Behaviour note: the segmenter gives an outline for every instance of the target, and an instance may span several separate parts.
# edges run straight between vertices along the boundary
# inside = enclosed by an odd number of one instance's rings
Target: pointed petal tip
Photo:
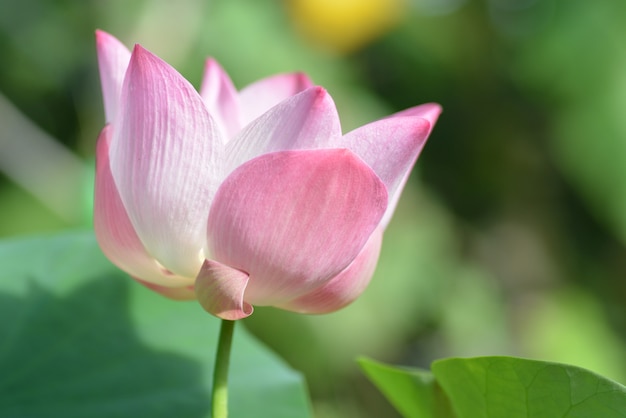
[[[98,44],[105,43],[103,42],[115,41],[119,42],[119,40],[112,35],[107,32],[100,29],[96,29],[95,31],[95,35],[96,41]]]
[[[209,68],[214,67],[216,66],[221,68],[221,64],[213,57],[207,57],[205,60],[205,66],[204,64],[205,70]]]
[[[142,54],[148,52],[145,48],[141,46],[142,45],[137,43],[133,45],[132,54],[134,56],[137,54]]]
[[[427,121],[429,125],[429,129],[427,130],[426,137],[430,134],[436,123],[439,117],[442,112],[442,106],[437,103],[432,102],[416,106],[410,108],[393,114],[384,119],[390,119],[400,117],[417,117]]]
[[[295,94],[297,96],[310,97],[313,103],[319,103],[327,98],[331,98],[330,95],[324,87],[317,85],[312,85]]]
[[[433,125],[434,125],[438,118],[441,114],[443,110],[442,106],[437,103],[427,103],[423,105],[424,109],[424,113],[422,117],[427,120]]]
[[[156,59],[165,63],[163,60],[138,43],[134,44],[132,51],[131,60],[131,61],[136,60],[140,60],[148,58],[151,58]]]
[[[310,88],[306,90],[310,90],[315,93],[316,98],[322,98],[328,95],[329,95],[326,89],[320,86],[311,86],[313,87],[308,87]]]
[[[195,286],[195,290],[199,302],[203,309],[209,313],[222,319],[229,320],[237,320],[245,318],[252,314],[254,308],[250,304],[244,301],[244,294],[249,278],[248,274],[212,260],[205,260],[201,270],[196,279]]]
[[[312,81],[306,73],[302,72],[298,72],[294,73],[295,80],[297,80],[297,84],[301,85],[303,90],[310,87],[314,86],[313,82]]]
[[[124,55],[129,53],[126,47],[119,39],[105,31],[98,29],[95,31],[96,47],[99,55],[111,55],[115,53]]]

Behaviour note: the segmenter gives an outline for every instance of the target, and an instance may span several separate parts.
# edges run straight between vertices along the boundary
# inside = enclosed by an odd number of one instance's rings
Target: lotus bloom
[[[338,310],[358,297],[373,275],[383,235],[411,169],[441,109],[435,104],[421,105],[364,126],[342,136],[337,110],[329,94],[301,74],[285,74],[266,78],[237,91],[229,77],[213,59],[207,61],[199,94],[175,69],[137,44],[132,53],[110,34],[97,31],[97,49],[107,124],[98,138],[94,221],[97,240],[108,259],[147,287],[174,299],[197,299],[205,310],[223,319],[239,319],[252,314],[252,305],[273,306],[302,313],[324,313]]]

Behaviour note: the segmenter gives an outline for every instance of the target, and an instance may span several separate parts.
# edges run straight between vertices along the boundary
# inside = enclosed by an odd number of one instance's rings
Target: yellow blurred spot
[[[292,18],[298,29],[313,42],[329,48],[340,53],[350,52],[356,50],[385,33],[400,21],[407,6],[405,0],[288,0],[287,5]]]

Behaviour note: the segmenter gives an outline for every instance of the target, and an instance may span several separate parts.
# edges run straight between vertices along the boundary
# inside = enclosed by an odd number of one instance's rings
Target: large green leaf
[[[368,360],[362,360],[361,365],[371,379],[404,416],[418,418],[620,418],[626,417],[626,387],[582,368],[563,364],[508,357],[479,357],[475,358],[455,358],[440,360],[433,363],[431,373],[422,370],[393,368]]]
[[[451,409],[449,401],[432,374],[428,371],[416,369],[395,367],[364,358],[359,360],[360,365],[370,379],[401,414],[406,417],[425,418],[456,418]]]
[[[59,236],[0,242],[0,416],[15,417],[204,417],[209,416],[211,377],[219,320],[205,313],[197,303],[170,301],[138,285],[110,264],[100,252],[91,233],[73,233]],[[302,378],[251,338],[240,326],[236,331],[230,378],[230,408],[232,417],[310,417],[310,410]]]

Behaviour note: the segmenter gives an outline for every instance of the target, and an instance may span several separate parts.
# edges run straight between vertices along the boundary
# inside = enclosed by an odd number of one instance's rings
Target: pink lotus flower
[[[131,53],[113,36],[98,30],[96,38],[107,125],[98,138],[95,201],[95,232],[102,250],[111,261],[146,286],[174,299],[198,299],[205,310],[223,319],[240,319],[251,314],[253,305],[268,305],[303,313],[331,313],[353,301],[364,290],[374,272],[383,235],[411,169],[441,110],[437,104],[420,105],[342,135],[339,119],[331,96],[300,73],[269,77],[238,91],[215,60],[207,60],[202,87],[199,94],[176,70],[137,44]]]

